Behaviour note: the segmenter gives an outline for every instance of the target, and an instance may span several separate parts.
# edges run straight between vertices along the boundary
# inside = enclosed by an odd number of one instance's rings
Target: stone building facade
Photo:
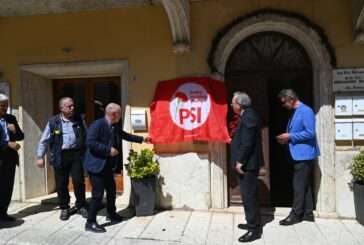
[[[202,75],[214,77],[226,83],[229,91],[249,85],[249,81],[263,79],[267,85],[261,86],[258,94],[268,102],[260,109],[268,114],[274,100],[268,90],[274,88],[273,79],[287,79],[287,84],[301,88],[292,73],[309,74],[307,80],[309,86],[301,91],[316,113],[316,126],[321,155],[315,163],[313,180],[316,209],[322,215],[355,217],[352,191],[349,184],[351,180],[347,166],[352,162],[352,158],[362,147],[362,142],[347,141],[343,143],[335,140],[335,117],[334,113],[335,93],[333,89],[333,71],[337,68],[364,68],[364,24],[363,20],[364,4],[363,0],[324,0],[320,1],[308,0],[291,1],[279,0],[246,1],[236,0],[198,1],[179,0],[141,1],[73,1],[73,5],[61,0],[57,6],[49,0],[42,0],[32,4],[28,1],[8,1],[0,6],[0,81],[10,84],[12,112],[16,114],[26,136],[20,152],[21,162],[17,176],[13,199],[22,201],[55,192],[52,168],[38,169],[35,165],[37,144],[48,118],[55,113],[55,85],[59,80],[67,84],[67,79],[113,77],[120,79],[120,103],[124,111],[123,128],[128,132],[147,135],[147,131],[133,131],[130,121],[132,109],[146,110],[150,121],[149,108],[158,81],[180,77]],[[165,208],[188,208],[200,210],[225,209],[232,205],[234,187],[229,173],[228,148],[225,143],[209,142],[190,142],[140,146],[124,142],[123,157],[125,162],[129,149],[154,148],[158,156],[161,169],[158,185],[158,206]],[[244,43],[258,47],[261,39],[279,52],[288,52],[292,44],[306,57],[307,70],[290,70],[284,65],[288,58],[281,58],[279,69],[271,59],[270,68],[261,72],[255,68],[251,70],[239,70],[235,73],[229,73],[233,64],[232,57],[245,48]],[[269,163],[266,175],[269,181],[266,185],[269,194],[267,206],[279,206],[280,193],[275,192],[280,186],[273,171],[279,172],[278,159],[271,155],[274,146],[269,140],[273,125],[267,118],[266,131],[266,156]],[[130,181],[124,172],[123,185],[124,193],[118,199],[119,204],[130,204]],[[275,42],[287,43],[287,49],[279,51]],[[238,76],[245,85],[235,84],[234,76]],[[289,197],[283,205],[289,206]],[[241,62],[241,67],[248,63]]]

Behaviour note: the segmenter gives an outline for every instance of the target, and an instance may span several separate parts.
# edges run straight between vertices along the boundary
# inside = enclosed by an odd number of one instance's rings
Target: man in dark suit
[[[251,98],[245,93],[239,92],[235,92],[231,104],[234,113],[240,116],[231,144],[231,164],[232,168],[237,174],[237,176],[244,208],[247,224],[246,226],[240,225],[247,229],[247,233],[239,238],[239,242],[249,242],[260,238],[262,234],[261,221],[257,195],[257,184],[260,167],[264,165],[263,151],[262,149],[261,134],[260,121],[256,112],[251,107]]]
[[[278,223],[285,226],[296,224],[302,220],[314,222],[314,216],[313,211],[314,205],[311,190],[311,178],[312,160],[316,158],[320,155],[320,151],[317,141],[315,129],[315,115],[312,109],[300,101],[295,91],[291,89],[285,89],[280,92],[278,96],[282,104],[282,106],[289,110],[293,111],[292,117],[289,120],[286,133],[281,134],[276,137],[278,143],[288,146],[288,160],[294,166],[293,185],[294,194],[292,208],[290,214]]]
[[[105,113],[105,117],[97,120],[92,123],[88,131],[86,142],[87,148],[84,163],[84,168],[88,171],[92,189],[92,196],[89,208],[89,215],[85,227],[85,231],[100,232],[106,232],[105,228],[97,224],[96,219],[97,214],[101,207],[104,191],[106,189],[107,199],[107,216],[106,220],[113,221],[122,221],[122,217],[116,213],[115,198],[116,200],[116,186],[113,174],[113,168],[115,168],[115,158],[119,153],[118,149],[121,149],[121,141],[124,140],[140,143],[144,142],[149,143],[150,141],[150,137],[145,138],[127,133],[121,129],[118,123],[122,115],[121,107],[115,103],[111,103],[106,106]]]
[[[7,114],[8,104],[9,99],[6,95],[0,94],[0,125],[2,134],[0,145],[0,213],[0,221],[6,221],[10,222],[15,221],[15,218],[7,214],[8,207],[11,201],[12,194],[13,190],[16,166],[19,165],[19,161],[18,150],[20,149],[20,145],[15,141],[20,141],[24,139],[24,135],[18,124],[16,119],[13,115]]]

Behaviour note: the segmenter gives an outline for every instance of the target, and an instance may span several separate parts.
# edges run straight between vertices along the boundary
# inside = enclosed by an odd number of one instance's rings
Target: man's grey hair
[[[244,93],[246,92],[242,92],[238,91],[240,92],[235,92],[234,94],[235,102],[240,105],[243,109],[247,108],[251,106],[251,99],[248,94]]]
[[[121,108],[118,104],[114,103],[109,103],[106,107],[105,112],[106,114],[110,114],[114,112],[121,112]]]
[[[70,101],[73,102],[73,99],[69,97],[64,97],[60,99],[59,102],[59,106],[60,108],[64,106],[64,102],[66,101]]]
[[[0,102],[9,101],[9,97],[4,94],[0,94]]]
[[[297,93],[292,89],[283,89],[283,91],[282,89],[278,95],[278,98],[288,99],[289,98],[293,100],[297,100],[299,99]]]

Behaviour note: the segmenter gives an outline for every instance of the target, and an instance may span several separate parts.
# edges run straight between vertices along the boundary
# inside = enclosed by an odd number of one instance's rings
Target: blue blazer
[[[83,165],[88,172],[97,173],[101,172],[108,158],[111,158],[110,153],[113,142],[112,141],[113,135],[108,122],[104,117],[93,122],[88,130],[86,141],[87,148]],[[121,140],[125,140],[133,142],[142,143],[144,138],[142,136],[138,136],[127,133],[121,129],[118,124],[113,124],[114,130],[118,137],[116,137],[116,142],[114,142],[114,145],[121,145]]]
[[[307,160],[311,160],[317,158],[320,154],[319,146],[318,146],[315,129],[315,116],[313,110],[302,102],[301,101],[299,105],[296,109],[293,116],[288,123],[287,131],[291,136],[289,143],[289,148],[292,158],[297,161]]]

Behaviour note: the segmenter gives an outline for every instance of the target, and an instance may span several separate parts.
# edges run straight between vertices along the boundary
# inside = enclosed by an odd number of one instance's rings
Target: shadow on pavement
[[[8,222],[0,221],[0,229],[15,228],[13,227],[21,226],[25,221],[22,219],[17,219],[16,221],[12,222]]]

